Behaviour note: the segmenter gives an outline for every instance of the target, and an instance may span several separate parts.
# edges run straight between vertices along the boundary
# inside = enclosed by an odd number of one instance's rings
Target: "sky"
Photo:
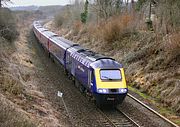
[[[75,0],[10,0],[14,3],[12,4],[8,3],[8,5],[5,5],[9,7],[24,6],[29,6],[34,5],[39,6],[54,5],[66,5],[71,3]],[[134,0],[136,1],[138,0]]]
[[[12,4],[8,3],[8,7],[21,6],[27,6],[34,5],[39,6],[54,5],[65,5],[70,4],[70,1],[72,2],[73,0],[10,0],[14,3]]]

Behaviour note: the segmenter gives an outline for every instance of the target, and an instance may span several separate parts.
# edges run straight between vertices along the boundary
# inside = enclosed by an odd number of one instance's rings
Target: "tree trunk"
[[[150,0],[149,11],[149,17],[148,15],[149,20],[151,20],[151,16],[152,6],[151,0]]]
[[[0,1],[0,9],[2,7],[1,2],[1,0]]]

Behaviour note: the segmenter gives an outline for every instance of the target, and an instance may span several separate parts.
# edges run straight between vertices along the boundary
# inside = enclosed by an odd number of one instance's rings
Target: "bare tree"
[[[101,18],[107,19],[111,16],[120,12],[122,6],[123,0],[95,0],[95,2],[94,0],[95,4],[94,8],[97,13],[97,15]]]
[[[180,29],[180,1],[178,0],[163,0],[159,1],[161,0],[157,1],[158,2],[157,11],[158,17],[160,18],[161,22],[161,24],[160,25],[164,27],[164,30],[167,35],[168,33],[173,31],[178,30]]]
[[[11,0],[0,0],[0,8],[4,5],[1,3],[8,4],[6,3],[11,2]]]

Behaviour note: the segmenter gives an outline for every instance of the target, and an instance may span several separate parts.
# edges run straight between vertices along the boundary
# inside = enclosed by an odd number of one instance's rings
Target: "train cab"
[[[92,89],[93,93],[98,104],[117,104],[122,103],[128,91],[127,87],[126,82],[124,71],[122,65],[112,59],[101,59],[94,62],[89,66],[91,66],[93,70],[92,75],[92,82],[91,80]]]

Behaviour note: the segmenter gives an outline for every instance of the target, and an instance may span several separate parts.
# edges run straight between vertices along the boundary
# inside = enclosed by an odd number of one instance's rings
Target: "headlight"
[[[127,93],[127,89],[122,89],[124,88],[118,90],[120,91],[118,92],[123,93]]]
[[[108,90],[106,89],[98,89],[98,92],[101,93],[108,93]]]
[[[104,91],[102,89],[98,89],[98,92],[101,93]]]
[[[107,90],[105,89],[103,89],[103,93],[107,93]]]

